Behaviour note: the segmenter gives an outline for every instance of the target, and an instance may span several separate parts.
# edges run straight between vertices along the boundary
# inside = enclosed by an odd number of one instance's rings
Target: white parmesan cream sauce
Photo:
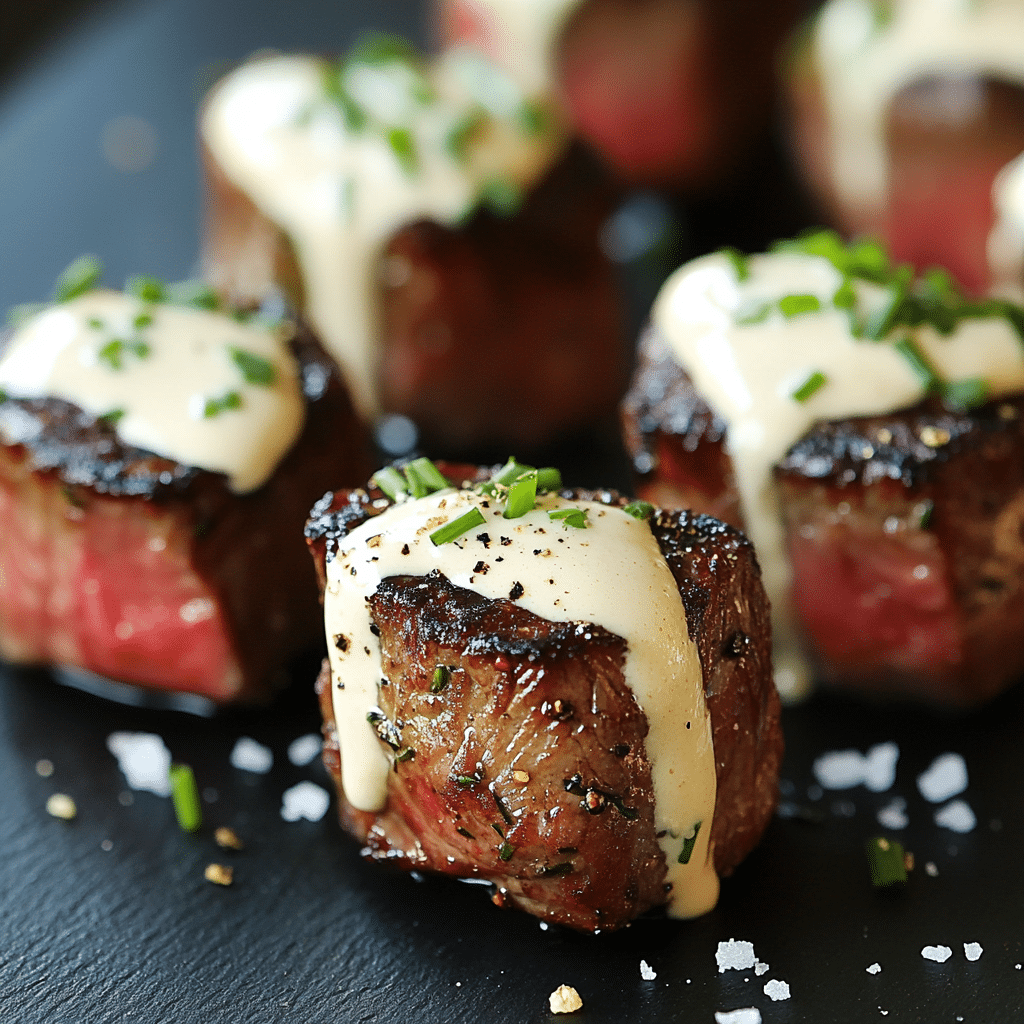
[[[889,170],[884,136],[889,105],[901,89],[924,76],[940,75],[950,80],[947,117],[953,122],[969,116],[979,97],[971,78],[984,75],[1024,85],[1024,5],[1018,0],[896,0],[883,5],[874,0],[831,0],[822,10],[815,25],[814,56],[822,87],[833,148],[832,160],[833,184],[846,203],[868,217],[874,217],[886,201]]]
[[[0,389],[13,398],[57,398],[73,403],[93,416],[109,416],[122,441],[185,464],[227,474],[231,489],[242,494],[260,487],[298,437],[306,415],[296,361],[286,344],[275,330],[240,323],[223,314],[168,304],[150,304],[115,291],[94,290],[70,301],[49,306],[18,329],[0,358]],[[255,357],[272,368],[272,384],[248,383],[231,350]]]
[[[423,218],[454,227],[468,215],[488,183],[498,180],[525,190],[538,180],[564,147],[565,137],[548,110],[549,125],[542,130],[530,128],[523,116],[527,99],[508,75],[469,51],[452,50],[427,67],[424,77],[434,95],[425,101],[417,91],[421,82],[410,67],[398,61],[382,66],[356,65],[344,78],[349,95],[366,111],[370,122],[358,130],[347,127],[340,108],[326,99],[323,84],[325,62],[309,56],[272,56],[250,61],[221,81],[209,96],[201,120],[202,138],[223,172],[291,242],[301,269],[308,317],[345,372],[356,407],[364,417],[379,412],[374,383],[377,359],[376,271],[386,243],[402,227]],[[485,114],[488,120],[468,139],[462,158],[451,151],[451,134],[472,114]],[[413,154],[411,165],[403,166],[387,136],[394,128],[408,133]]]
[[[677,360],[708,404],[728,425],[725,444],[732,460],[747,534],[755,546],[773,611],[775,677],[781,695],[793,699],[810,686],[809,671],[798,644],[788,596],[792,580],[772,469],[816,421],[884,413],[915,404],[924,397],[923,385],[902,354],[889,343],[860,340],[851,335],[848,317],[831,302],[843,278],[828,260],[808,255],[779,254],[750,257],[748,278],[741,282],[726,256],[715,254],[684,265],[667,281],[654,305],[653,320],[667,337]],[[907,331],[942,378],[951,381],[980,377],[987,381],[990,398],[1024,388],[1024,357],[1019,339],[1004,319],[968,319],[947,339],[926,327]],[[821,311],[784,318],[776,308],[763,323],[740,326],[736,322],[748,309],[793,294],[816,295],[821,301]],[[827,382],[804,402],[792,398],[793,392],[815,372],[823,373]],[[868,311],[884,295],[878,286],[856,282],[859,306]]]
[[[652,771],[656,822],[672,888],[670,913],[688,918],[708,911],[717,901],[718,885],[709,844],[716,793],[716,779],[711,725],[704,699],[701,669],[695,645],[690,639],[679,591],[649,526],[616,508],[589,502],[567,502],[554,495],[540,495],[536,509],[518,519],[504,520],[501,505],[471,491],[448,490],[395,505],[351,531],[327,567],[325,618],[332,672],[332,689],[346,798],[357,808],[371,812],[385,807],[390,760],[366,715],[378,705],[378,685],[383,673],[379,640],[371,631],[366,601],[384,578],[397,575],[423,576],[437,569],[453,583],[491,599],[508,598],[516,582],[524,590],[516,603],[546,620],[597,624],[626,640],[625,678],[650,727],[645,744]],[[474,507],[480,508],[486,523],[452,542],[435,547],[428,534]],[[548,519],[547,510],[566,505],[588,509],[589,527],[579,529]],[[689,863],[677,863],[683,844],[700,822]],[[344,654],[333,640],[339,633],[349,641]],[[489,567],[485,573],[475,570],[481,560]],[[488,533],[490,547],[477,536]]]

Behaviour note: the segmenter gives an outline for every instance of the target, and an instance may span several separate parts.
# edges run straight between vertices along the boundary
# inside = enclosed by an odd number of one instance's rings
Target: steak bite
[[[1024,549],[1019,536],[1024,498],[1022,471],[1024,363],[1021,352],[1022,310],[1006,302],[967,302],[938,275],[913,284],[907,272],[889,267],[878,249],[841,246],[832,235],[816,235],[769,257],[711,257],[685,268],[666,286],[641,346],[640,364],[623,408],[623,426],[642,497],[714,512],[748,532],[757,547],[776,621],[776,666],[838,684],[954,705],[979,704],[1018,679],[1024,664],[1007,640],[1024,627]],[[714,367],[703,358],[701,345],[713,329],[719,342]],[[718,296],[714,321],[696,295]],[[771,366],[756,362],[758,349],[771,355]],[[729,398],[748,396],[743,409]],[[692,317],[679,304],[687,294]]]
[[[296,532],[324,482],[357,475],[365,464],[364,439],[336,369],[305,326],[241,323],[226,313],[177,303],[183,289],[142,280],[132,295],[93,289],[89,278],[80,292],[43,310],[16,331],[0,361],[0,651],[7,661],[76,669],[152,689],[198,694],[215,702],[264,701],[283,681],[287,659],[318,642],[320,630],[314,578]],[[212,293],[192,288],[198,306],[210,306]],[[39,380],[49,357],[50,373]]]
[[[613,410],[627,380],[627,356],[613,268],[599,246],[599,231],[616,197],[605,172],[570,139],[549,95],[529,92],[481,55],[459,49],[426,62],[401,40],[370,36],[337,64],[304,55],[252,59],[219,83],[205,102],[200,128],[208,184],[204,255],[207,277],[235,301],[256,301],[280,287],[311,321],[347,376],[357,409],[367,419],[385,410],[414,418],[426,438],[451,449],[500,442],[534,445]],[[532,416],[519,416],[524,400],[532,404]]]
[[[306,532],[325,594],[331,663],[326,662],[317,685],[324,717],[325,762],[337,785],[343,825],[364,844],[366,857],[494,883],[494,900],[585,931],[618,928],[647,910],[667,903],[674,916],[694,916],[714,906],[718,875],[729,874],[757,841],[774,809],[781,748],[777,696],[770,681],[767,609],[751,547],[737,532],[707,517],[630,507],[648,521],[623,515],[624,500],[608,492],[565,491],[538,497],[539,508],[505,519],[505,489],[487,496],[487,471],[442,465],[447,477],[462,487],[395,504],[378,488],[328,495],[315,508]],[[668,704],[651,679],[638,682],[633,667],[651,644],[574,615],[575,590],[558,555],[590,558],[585,546],[605,546],[605,516],[620,535],[646,537],[676,623],[649,624],[648,637],[685,627],[678,642],[694,676],[678,676]],[[363,539],[383,564],[356,622],[335,614],[346,574],[357,572]],[[360,649],[368,636],[380,645],[380,665],[364,709],[339,726],[352,709],[345,700],[358,681]],[[449,542],[434,546],[423,535],[475,510],[485,521]],[[367,764],[376,759],[382,790],[365,798],[366,764],[352,757],[353,726],[365,729]],[[607,598],[621,604],[647,605],[642,568],[630,582],[619,580]],[[539,615],[530,605],[549,588],[553,588],[555,615]],[[393,543],[411,571],[390,574],[388,549]],[[672,773],[684,793],[672,796]]]

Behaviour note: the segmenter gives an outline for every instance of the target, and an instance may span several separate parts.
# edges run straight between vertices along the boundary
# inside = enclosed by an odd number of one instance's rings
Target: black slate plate
[[[911,709],[869,707],[826,696],[787,712],[786,798],[800,816],[776,819],[756,853],[724,884],[720,906],[695,923],[644,920],[616,936],[580,936],[492,906],[481,887],[406,877],[363,863],[332,817],[287,824],[280,815],[283,790],[303,779],[327,783],[320,766],[295,767],[285,757],[288,742],[317,728],[311,665],[295,669],[295,689],[269,713],[234,713],[212,718],[120,705],[58,685],[44,673],[0,672],[0,1020],[23,1022],[372,1022],[548,1022],[547,994],[562,982],[576,986],[585,1001],[581,1022],[713,1022],[717,1011],[757,1006],[765,1022],[1016,1020],[1024,1014],[1024,828],[1020,796],[1024,695],[1018,690],[977,715],[947,719]],[[419,6],[401,3],[154,0],[95,9],[31,63],[0,95],[0,307],[43,297],[68,259],[86,250],[103,257],[112,282],[139,270],[180,278],[194,267],[200,199],[193,131],[194,106],[219,69],[261,47],[343,49],[357,27],[372,25],[423,35]],[[797,225],[782,173],[771,154],[731,194],[679,209],[684,231],[675,255],[723,242],[756,245]],[[195,838],[179,832],[167,799],[129,791],[104,743],[109,732],[126,729],[160,733],[176,758],[192,764],[205,793],[206,828]],[[819,793],[811,763],[823,751],[889,741],[901,746],[896,784],[890,793]],[[946,750],[962,753],[970,771],[967,799],[979,823],[967,836],[939,828],[913,783],[917,775]],[[917,865],[905,892],[889,897],[871,889],[861,844],[883,831],[875,814],[897,794],[906,800],[909,826],[893,835],[915,853]],[[145,119],[156,133],[155,159],[145,171],[118,172],[103,158],[103,127],[125,114]],[[720,940],[749,940],[770,971],[717,972],[715,953]],[[266,776],[231,768],[228,753],[243,734],[271,747],[276,765]],[[53,791],[72,794],[80,812],[70,824],[48,817],[43,806]],[[231,824],[248,843],[237,855],[217,850],[210,835],[217,824]],[[236,884],[226,890],[203,881],[203,868],[213,859],[234,865]],[[592,450],[560,458],[582,483],[597,483]],[[788,981],[792,998],[773,1003],[762,989],[770,978]],[[922,960],[921,947],[943,944],[954,951],[945,965]],[[608,449],[610,483],[623,483],[621,455]],[[964,942],[981,943],[981,960],[966,961]],[[654,982],[640,979],[641,958],[658,972]],[[36,774],[41,757],[56,765],[49,779]]]

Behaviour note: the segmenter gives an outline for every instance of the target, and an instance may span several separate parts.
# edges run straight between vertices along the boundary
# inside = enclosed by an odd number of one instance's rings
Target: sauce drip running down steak
[[[615,929],[652,907],[668,904],[671,913],[690,917],[713,906],[718,875],[729,873],[758,840],[774,808],[781,745],[777,696],[771,682],[767,609],[750,545],[734,530],[709,518],[658,512],[646,523],[621,514],[625,501],[610,493],[566,491],[537,500],[540,508],[518,520],[502,518],[500,499],[483,497],[472,487],[490,475],[473,467],[441,467],[464,488],[432,494],[433,503],[450,502],[437,519],[485,501],[486,526],[471,529],[460,542],[471,560],[481,550],[470,581],[461,570],[390,574],[384,553],[380,578],[358,613],[362,623],[332,618],[331,597],[353,537],[380,538],[390,517],[407,515],[418,502],[393,503],[377,489],[327,495],[316,507],[306,531],[328,602],[328,641],[343,655],[375,637],[383,669],[371,709],[358,717],[371,736],[382,788],[379,801],[365,801],[342,768],[351,723],[345,697],[358,682],[342,656],[326,663],[318,684],[325,721],[325,761],[338,786],[343,825],[365,844],[364,855],[404,866],[487,880],[496,886],[495,900],[584,930]],[[631,642],[598,623],[536,614],[529,606],[531,561],[556,564],[541,555],[572,531],[580,542],[602,542],[599,529],[569,527],[544,512],[584,507],[591,525],[603,514],[647,532],[678,607],[677,620],[695,649],[695,679],[680,683],[673,701],[689,708],[673,738],[662,729],[655,679],[631,680]],[[507,558],[521,584],[497,598],[479,588]],[[612,600],[641,603],[646,584],[638,577],[615,588]],[[671,773],[685,775],[679,821],[672,820]],[[692,789],[704,771],[711,771],[708,797]]]

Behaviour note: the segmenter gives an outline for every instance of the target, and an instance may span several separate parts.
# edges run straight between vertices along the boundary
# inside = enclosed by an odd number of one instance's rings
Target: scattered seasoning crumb
[[[549,995],[549,1003],[550,1011],[554,1014],[569,1014],[574,1013],[583,1008],[582,1000],[575,988],[563,984]]]
[[[899,757],[899,747],[893,741],[872,746],[865,755],[854,749],[827,752],[816,759],[813,765],[813,772],[818,783],[825,788],[833,790],[846,789],[861,785],[873,792],[884,792],[891,788],[895,780],[896,765]]]
[[[756,959],[752,942],[732,939],[718,942],[716,957],[719,973],[723,973],[727,970],[748,970],[755,967]]]
[[[258,774],[265,774],[270,771],[273,764],[273,754],[269,748],[249,737],[243,736],[237,740],[231,752],[229,759],[232,766],[238,769]]]
[[[43,778],[49,778],[54,773],[54,765],[52,761],[43,757],[37,761],[35,766],[35,770],[38,775]]]
[[[159,796],[170,796],[171,790],[169,774],[171,759],[170,753],[159,735],[141,732],[118,731],[107,736],[106,745],[111,754],[117,759],[119,768],[132,789],[152,792]]]
[[[310,733],[299,737],[289,744],[287,754],[290,762],[297,766],[304,766],[310,763],[322,752],[322,739],[320,735],[315,733]]]
[[[965,761],[961,755],[956,753],[945,753],[936,758],[927,770],[917,777],[917,787],[922,796],[931,803],[942,803],[965,791],[968,785],[968,775]]]
[[[764,987],[763,991],[773,1002],[787,1000],[791,997],[790,988],[787,982],[773,979],[767,982]]]
[[[983,950],[982,946],[976,942],[970,942],[963,945],[965,957],[968,961],[975,962],[982,956]]]
[[[866,972],[870,974],[875,975],[882,971],[881,965],[877,961],[866,968]]]
[[[284,792],[281,815],[284,820],[294,822],[303,818],[313,822],[321,820],[329,807],[330,797],[325,789],[309,781],[302,781]]]
[[[113,843],[110,839],[106,839],[101,842],[100,847],[104,852],[110,852],[113,848]]]
[[[762,1020],[760,1012],[756,1007],[749,1007],[728,1011],[715,1011],[715,1018],[716,1024],[761,1024]]]
[[[934,818],[935,824],[960,834],[970,833],[975,827],[977,822],[975,814],[969,805],[965,801],[957,799],[952,801],[935,813]]]
[[[224,886],[230,886],[233,882],[233,867],[211,862],[206,868],[204,872],[204,876],[206,880],[214,884]]]
[[[54,817],[67,821],[73,820],[77,814],[77,808],[73,799],[66,794],[60,793],[55,793],[50,796],[46,803],[46,809],[47,813]]]
[[[939,963],[945,963],[952,955],[951,947],[939,945],[940,946],[926,946],[922,948],[921,953],[922,958]]]
[[[937,866],[932,862],[930,861],[925,863],[925,872],[931,877],[937,877],[939,873]]]
[[[645,960],[641,959],[640,964],[640,974],[642,979],[646,981],[652,981],[656,979],[657,975],[655,970],[647,964]]]
[[[525,784],[530,781],[530,777],[527,771],[521,770],[513,770],[512,776],[514,781],[520,784]]]
[[[244,849],[244,844],[235,831],[229,827],[221,826],[216,829],[214,835],[214,840],[218,846],[225,849],[240,850]]]

